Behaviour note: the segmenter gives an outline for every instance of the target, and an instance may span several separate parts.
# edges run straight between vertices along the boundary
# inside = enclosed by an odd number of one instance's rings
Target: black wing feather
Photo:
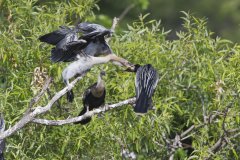
[[[72,42],[67,45],[65,50],[63,49],[55,48],[57,47],[52,48],[51,53],[51,61],[54,62],[68,62],[73,61],[75,60],[77,55],[84,55],[82,51],[81,50],[88,44],[83,43],[79,41],[77,42]]]
[[[61,26],[60,29],[44,35],[39,37],[39,39],[41,42],[45,42],[53,45],[57,45],[57,43],[59,43],[63,38],[64,40],[65,36],[71,32],[72,32],[72,29],[69,28],[65,26]]]
[[[107,30],[104,26],[97,24],[87,22],[83,22],[83,23],[78,24],[78,26],[77,26],[80,30],[81,31],[85,34],[88,33],[95,31],[97,31],[101,32],[105,30]]]

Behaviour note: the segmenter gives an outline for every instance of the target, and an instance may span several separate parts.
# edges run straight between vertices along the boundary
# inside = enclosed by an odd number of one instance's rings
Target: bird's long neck
[[[98,80],[96,86],[92,89],[91,93],[92,91],[92,93],[95,97],[99,97],[102,96],[103,93],[105,89],[104,81],[102,80],[101,75],[99,75]]]
[[[101,77],[101,75],[99,75],[97,83],[96,88],[104,88],[104,82]]]
[[[112,58],[108,55],[109,56],[99,57],[92,57],[92,58],[94,62],[94,64],[100,64],[109,62],[111,59]]]

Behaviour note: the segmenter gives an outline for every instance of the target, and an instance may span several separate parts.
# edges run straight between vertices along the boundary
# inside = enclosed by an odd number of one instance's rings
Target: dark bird
[[[94,65],[106,63],[111,61],[113,62],[117,62],[121,63],[117,65],[123,65],[129,67],[131,67],[131,64],[127,61],[126,60],[119,57],[114,54],[110,54],[108,55],[103,57],[85,56],[79,56],[78,60],[71,63],[63,70],[62,75],[64,83],[69,87],[71,87],[69,81],[72,78],[77,75],[80,76],[84,73],[90,70]],[[69,102],[72,102],[74,98],[73,91],[69,89],[69,90],[67,93],[67,98]]]
[[[78,116],[84,115],[88,110],[90,111],[96,108],[98,108],[105,104],[105,97],[106,93],[104,81],[103,81],[102,77],[105,76],[105,72],[103,71],[99,74],[98,81],[88,88],[87,89],[84,93],[83,96],[83,109]],[[91,117],[85,119],[75,123],[75,124],[79,124],[79,123],[83,125],[89,123],[91,121]]]
[[[4,140],[0,140],[0,160],[4,160],[4,153],[3,153],[5,149],[5,140],[3,139]],[[0,115],[0,133],[1,133],[5,130],[5,126],[4,119],[1,113]]]
[[[98,24],[88,23],[89,22],[84,22],[79,24],[75,27],[71,29],[71,28],[65,26],[61,26],[60,29],[47,34],[40,37],[39,38],[40,41],[55,45],[51,52],[51,61],[54,62],[61,62],[61,61],[65,62],[74,61],[76,58],[78,54],[82,54],[83,53],[87,55],[94,56],[98,56],[102,54],[106,55],[112,53],[112,51],[110,47],[106,41],[105,40],[105,36],[111,36],[113,32],[111,29],[107,29],[104,27]],[[79,37],[77,36],[80,31],[83,34]]]
[[[129,67],[131,66],[128,61],[116,56],[112,51],[110,47],[105,40],[105,36],[110,36],[113,32],[100,25],[91,23],[84,22],[79,24],[73,29],[66,27],[60,27],[60,29],[47,34],[39,38],[40,41],[55,45],[51,52],[51,62],[72,62],[63,70],[62,75],[65,84],[69,87],[69,79],[77,75],[81,75],[91,69],[94,65],[99,64],[106,63],[111,61],[120,63],[114,63],[118,65],[123,65]],[[67,93],[67,98],[69,102],[72,102],[74,98],[73,90],[69,90]],[[82,32],[83,34],[79,39],[78,37],[78,32]],[[100,55],[105,55],[105,57],[95,57]]]
[[[126,70],[129,71],[136,72],[135,84],[136,98],[136,104],[134,108],[134,111],[139,114],[142,114],[147,113],[148,109],[153,108],[152,99],[152,97],[153,95],[159,79],[157,71],[153,68],[151,64],[146,64],[148,65],[141,66],[137,64],[134,68],[133,70]]]

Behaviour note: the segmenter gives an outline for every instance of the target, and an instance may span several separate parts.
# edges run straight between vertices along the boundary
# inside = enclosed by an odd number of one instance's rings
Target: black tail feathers
[[[141,114],[143,114],[147,113],[148,109],[152,108],[152,101],[151,97],[149,97],[151,98],[147,97],[146,93],[142,92],[139,97],[136,101],[136,104],[134,108],[134,112]]]
[[[85,119],[78,122],[74,122],[74,124],[79,124],[79,123],[83,125],[84,125],[90,122],[91,121],[91,117],[89,117]],[[87,109],[86,110],[85,106],[78,116],[80,116],[86,113]]]
[[[72,90],[71,90],[67,92],[67,98],[68,102],[73,102],[74,98],[74,94]]]
[[[3,153],[0,153],[0,160],[4,160],[4,156]]]

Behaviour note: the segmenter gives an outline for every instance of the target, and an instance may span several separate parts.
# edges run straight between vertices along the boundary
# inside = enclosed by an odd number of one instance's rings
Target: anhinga
[[[4,156],[3,153],[5,149],[5,140],[3,139],[4,140],[0,140],[0,160],[4,160]],[[5,123],[2,115],[0,112],[0,133],[2,133],[5,129]]]
[[[151,64],[146,64],[148,65],[141,66],[137,64],[134,69],[135,70],[126,70],[129,71],[136,72],[135,82],[136,100],[136,104],[134,108],[134,111],[139,114],[142,114],[147,113],[148,109],[153,107],[152,101],[152,97],[153,95],[159,79],[157,71],[153,68]]]
[[[81,75],[85,72],[89,70],[95,65],[98,64],[106,63],[110,61],[119,62],[114,64],[131,67],[131,64],[127,61],[123,59],[118,57],[114,54],[109,46],[105,40],[105,36],[110,36],[112,33],[112,31],[100,25],[96,24],[88,23],[84,22],[77,25],[75,28],[71,29],[67,27],[61,27],[60,30],[54,31],[39,38],[41,42],[42,41],[50,44],[57,45],[52,49],[51,60],[53,62],[72,62],[63,70],[62,75],[65,84],[69,86],[69,79],[77,75]],[[72,90],[67,91],[67,98],[69,102],[73,102],[74,96]],[[79,39],[77,33],[82,32],[83,34]],[[105,55],[105,57],[95,57],[100,55]]]
[[[112,51],[108,44],[105,40],[105,36],[111,36],[113,32],[113,31],[102,26],[98,24],[88,23],[89,22],[85,22],[78,24],[75,28],[71,29],[71,28],[65,26],[61,26],[60,29],[47,34],[40,37],[39,38],[40,41],[55,45],[51,52],[51,61],[54,62],[62,62],[60,61],[66,62],[74,60],[79,53],[81,52],[87,55],[93,56],[97,56],[101,54],[107,55],[112,53]],[[83,33],[79,38],[78,35],[79,32]]]
[[[120,65],[126,66],[131,68],[131,64],[127,61],[126,60],[116,56],[115,54],[110,54],[108,55],[103,57],[85,56],[79,56],[77,61],[75,61],[71,63],[63,70],[62,75],[64,83],[68,86],[70,86],[69,81],[72,78],[77,75],[80,76],[84,73],[90,70],[94,65],[106,63],[111,61],[116,62],[120,62]],[[74,96],[72,90],[69,90],[69,92],[67,92],[67,98],[69,102],[72,102],[74,98]]]
[[[87,89],[84,93],[83,96],[83,107],[84,107],[82,111],[80,112],[78,116],[80,116],[84,114],[89,110],[89,111],[95,109],[93,108],[98,108],[105,104],[105,97],[106,93],[104,81],[103,81],[102,77],[105,76],[105,72],[103,71],[99,74],[98,81],[89,87]],[[89,123],[91,121],[91,117],[90,117],[76,123],[74,124],[79,124],[79,123],[83,125]]]

